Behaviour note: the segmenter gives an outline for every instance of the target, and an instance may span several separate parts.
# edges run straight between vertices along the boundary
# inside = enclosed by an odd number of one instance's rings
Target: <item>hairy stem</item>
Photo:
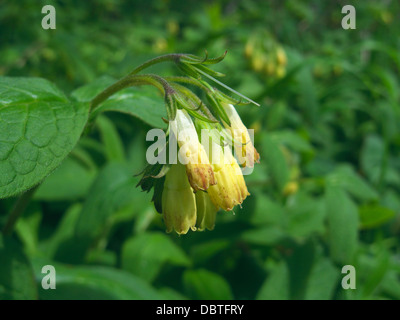
[[[154,75],[148,74],[150,75],[129,75],[123,78],[110,86],[104,90],[94,98],[91,102],[90,112],[92,112],[95,108],[109,97],[119,91],[126,88],[131,86],[148,85],[152,85],[159,89],[162,92],[167,92],[169,89],[169,84],[161,77]]]
[[[185,54],[167,54],[159,57],[157,57],[146,62],[134,69],[129,75],[134,75],[138,73],[144,69],[149,67],[158,63],[169,61],[175,61],[179,59],[180,57],[184,55]]]

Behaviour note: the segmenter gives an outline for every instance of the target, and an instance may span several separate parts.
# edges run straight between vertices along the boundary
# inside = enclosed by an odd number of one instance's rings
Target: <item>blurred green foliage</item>
[[[255,130],[255,144],[261,155],[261,162],[246,179],[251,196],[234,213],[218,212],[215,230],[179,236],[165,233],[162,218],[154,211],[150,195],[134,188],[139,178],[135,176],[145,166],[146,132],[153,126],[162,126],[163,102],[156,91],[135,91],[119,104],[119,98],[107,102],[104,110],[124,109],[125,113],[107,112],[97,119],[90,133],[83,137],[68,157],[41,185],[17,225],[14,236],[0,238],[0,299],[358,299],[400,299],[400,26],[398,1],[265,1],[247,0],[195,1],[149,0],[51,1],[9,0],[0,2],[0,75],[45,78],[57,84],[67,96],[79,101],[89,101],[96,90],[123,76],[146,59],[168,52],[186,52],[202,55],[205,49],[216,57],[228,49],[228,56],[216,68],[227,75],[224,82],[260,103],[261,107],[238,107],[246,124]],[[42,5],[53,4],[57,12],[57,30],[41,29]],[[341,7],[352,3],[357,11],[357,30],[343,30]],[[55,265],[57,273],[57,290],[43,290],[41,268],[49,264]],[[357,272],[357,290],[344,290],[341,286],[343,265],[354,265]],[[16,198],[0,200],[0,225],[4,224]],[[152,70],[165,74],[177,73],[170,65],[158,65]]]

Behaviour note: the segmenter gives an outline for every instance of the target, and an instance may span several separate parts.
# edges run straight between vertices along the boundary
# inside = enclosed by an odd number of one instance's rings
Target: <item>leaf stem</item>
[[[13,208],[10,213],[7,221],[2,231],[5,236],[8,236],[12,234],[15,225],[18,219],[25,210],[31,199],[36,190],[37,190],[38,186],[36,186],[25,192],[19,197],[15,203]]]

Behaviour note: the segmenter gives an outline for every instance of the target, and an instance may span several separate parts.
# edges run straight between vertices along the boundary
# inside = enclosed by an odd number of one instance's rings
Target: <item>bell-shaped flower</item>
[[[222,105],[228,117],[230,122],[230,126],[224,122],[224,126],[229,130],[234,141],[235,152],[241,166],[245,167],[253,167],[255,162],[259,162],[260,157],[258,153],[253,144],[248,131],[246,127],[243,123],[239,115],[233,105],[227,103],[223,103]]]
[[[192,120],[185,110],[177,110],[176,116],[175,120],[171,122],[171,128],[178,142],[179,148],[179,152],[178,157],[180,162],[186,166],[186,171],[190,184],[195,191],[202,190],[207,190],[212,185],[216,184],[214,173],[204,148],[199,141],[197,133]]]
[[[177,164],[173,164],[166,175],[162,195],[162,212],[167,232],[174,230],[179,234],[186,234],[189,229],[196,230],[196,199],[185,172],[185,167],[179,163]]]
[[[209,153],[209,158],[212,159],[212,164],[217,184],[209,187],[207,192],[212,202],[218,210],[220,208],[227,211],[232,210],[234,206],[241,205],[244,200],[249,194],[240,168],[236,160],[232,154],[230,148],[223,148],[218,144],[214,142],[211,142],[211,148],[206,149]]]

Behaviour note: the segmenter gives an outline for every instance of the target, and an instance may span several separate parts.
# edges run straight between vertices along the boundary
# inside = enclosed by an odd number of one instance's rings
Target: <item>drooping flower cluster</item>
[[[145,171],[140,183],[142,189],[148,191],[154,187],[153,199],[157,211],[161,212],[168,232],[175,231],[179,234],[185,234],[190,230],[213,230],[215,223],[217,211],[221,209],[227,211],[232,211],[236,205],[240,206],[249,194],[242,172],[242,168],[252,168],[260,157],[253,144],[252,138],[233,105],[242,103],[230,97],[208,84],[202,77],[206,77],[251,103],[256,103],[225,85],[213,77],[222,75],[204,65],[218,63],[223,58],[211,59],[203,59],[190,55],[177,55],[172,58],[180,69],[186,73],[187,77],[166,77],[161,80],[159,76],[150,75],[145,80],[149,82],[159,81],[158,87],[162,86],[165,97],[168,119],[168,134],[175,137],[179,150],[176,156],[169,153],[169,163],[149,166]],[[202,90],[207,98],[208,104],[204,103],[195,93],[181,83],[196,86]]]
[[[176,117],[170,126],[177,139],[179,147],[178,160],[176,164],[172,164],[165,177],[164,187],[162,193],[162,212],[168,232],[174,230],[179,234],[186,234],[189,229],[195,230],[214,229],[216,214],[219,209],[230,211],[237,205],[241,205],[249,194],[240,166],[229,148],[224,148],[212,140],[206,129],[202,129],[202,136],[208,139],[207,148],[200,142],[194,125],[188,113],[184,110],[177,110]],[[254,165],[254,158],[258,162],[259,156],[251,141],[247,140],[242,143],[243,139],[250,139],[247,129],[242,123],[236,111],[231,110],[232,106],[227,106],[229,113],[236,122],[231,122],[233,127],[228,126],[231,132],[235,131],[242,139],[234,145],[240,152],[240,156],[243,160],[244,165]]]

